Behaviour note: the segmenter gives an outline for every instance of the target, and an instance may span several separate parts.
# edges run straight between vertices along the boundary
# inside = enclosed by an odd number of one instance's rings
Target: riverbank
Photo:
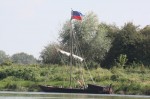
[[[38,86],[39,84],[46,85],[62,86],[67,87],[69,84],[69,77],[68,72],[69,74],[69,68],[68,66],[48,65],[14,65],[14,64],[10,66],[0,66],[0,90],[2,91],[6,90],[17,91],[41,91]],[[132,67],[124,69],[122,68],[117,68],[115,67],[111,69],[105,69],[101,68],[91,69],[90,72],[95,82],[100,85],[107,85],[112,84],[113,86],[114,93],[119,94],[131,94],[150,95],[150,69],[142,66],[137,66],[139,67]],[[75,67],[73,67],[73,75],[74,79],[80,78],[80,74],[83,72],[86,83],[92,83],[88,70],[84,69],[79,69]],[[73,85],[74,86],[78,87],[79,85],[75,79]]]

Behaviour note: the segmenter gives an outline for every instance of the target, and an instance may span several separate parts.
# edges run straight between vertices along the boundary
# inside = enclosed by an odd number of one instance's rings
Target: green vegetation
[[[0,50],[0,65],[11,65],[12,63],[21,64],[37,64],[38,63],[36,59],[36,58],[33,57],[33,55],[29,55],[23,52],[14,54],[12,56],[6,55],[6,53],[4,51]]]
[[[42,84],[43,85],[47,85],[62,86],[67,87],[69,84],[69,79],[68,75],[69,71],[69,67],[68,66],[50,65],[16,65],[6,66],[4,65],[0,67],[0,90],[4,90],[21,91],[40,91],[38,85]],[[150,69],[147,67],[142,66],[140,63],[138,67],[130,66],[127,68],[122,68],[115,66],[111,69],[104,69],[99,67],[94,69],[91,69],[90,72],[95,82],[100,85],[108,85],[112,83],[113,85],[114,93],[125,94],[145,94],[149,95],[150,89]],[[77,68],[73,66],[73,77],[76,79],[78,78],[81,71]],[[87,70],[83,69],[85,75],[84,76],[86,83],[92,83],[92,82],[89,75]],[[77,80],[74,80],[74,86],[78,87],[79,86],[77,82]]]
[[[29,55],[25,53],[21,52],[22,53],[17,53],[12,55],[11,58],[11,59],[14,63],[23,64],[36,64],[37,62],[37,60],[31,55]]]
[[[94,81],[101,85],[106,85],[113,84],[113,88],[115,93],[126,94],[145,94],[150,95],[150,25],[145,26],[144,28],[139,28],[141,27],[135,25],[131,22],[125,23],[121,28],[116,26],[112,24],[108,24],[100,22],[97,16],[92,12],[85,14],[82,22],[78,21],[72,21],[73,25],[73,32],[74,30],[73,37],[73,54],[83,57],[87,63],[87,66],[93,76]],[[32,55],[29,55],[23,52],[15,54],[11,56],[7,55],[4,51],[0,50],[0,90],[30,91],[40,91],[38,84],[51,85],[61,85],[65,87],[69,85],[69,79],[68,75],[69,67],[63,64],[69,63],[69,58],[60,54],[55,48],[61,48],[64,50],[69,52],[70,46],[69,47],[70,41],[70,19],[64,23],[64,24],[61,30],[60,29],[59,42],[57,43],[51,43],[46,46],[41,52],[40,56],[40,60],[35,59]],[[80,86],[76,82],[77,78],[81,78],[79,74],[84,73],[84,77],[86,82],[91,83],[92,81],[90,80],[87,68],[84,68],[82,71],[77,68],[78,63],[75,63],[73,59],[73,77],[75,81],[74,86],[76,87]],[[51,64],[53,65],[46,65]]]
[[[97,64],[104,68],[109,68],[107,69],[113,68],[114,64],[116,64],[116,59],[121,56],[119,55],[123,55],[127,60],[121,60],[119,61],[124,61],[125,63],[119,65],[122,65],[129,64],[125,66],[128,66],[134,63],[139,63],[144,65],[145,66],[150,66],[150,25],[148,25],[142,28],[141,29],[139,25],[134,25],[134,23],[130,22],[125,23],[123,26],[119,27],[113,24],[108,24],[101,22],[101,19],[99,22],[98,16],[92,12],[85,14],[84,18],[83,18],[82,22],[78,21],[72,21],[73,27],[72,27],[74,32],[73,35],[73,53],[82,57],[86,60],[87,64]],[[10,56],[4,53],[6,52],[0,50],[0,63],[1,65],[5,64],[10,65],[11,63],[22,64],[36,64],[40,62],[40,63],[47,64],[57,64],[62,65],[69,62],[68,58],[65,57],[60,55],[56,49],[57,47],[69,52],[70,46],[70,20],[67,20],[62,27],[59,32],[59,42],[57,43],[51,43],[46,46],[45,47],[41,52],[40,56],[40,60],[36,60],[33,56],[22,52],[21,53],[17,53],[11,56]],[[59,57],[61,56],[62,58]]]
[[[73,21],[74,28],[73,26],[74,31],[73,38],[74,45],[73,51],[74,51],[76,55],[83,56],[86,60],[86,62],[90,62],[88,64],[92,63],[101,65],[101,67],[109,69],[113,67],[116,62],[115,60],[122,54],[124,58],[125,56],[127,60],[122,60],[120,61],[125,61],[127,65],[128,66],[134,62],[143,64],[146,66],[150,66],[150,26],[148,25],[143,28],[139,28],[141,27],[139,26],[134,25],[134,23],[130,22],[124,24],[121,28],[116,26],[112,24],[108,24],[100,22],[95,14],[91,12],[92,13],[87,13],[82,21],[82,23],[79,21]],[[53,49],[58,46],[64,50],[69,52],[70,36],[70,26],[69,19],[63,26],[61,30],[60,31],[59,43],[57,44],[53,43],[46,46],[44,50],[42,51],[41,56],[42,62],[48,64],[63,64],[64,62],[68,62],[68,60],[67,60],[62,61],[59,54]]]

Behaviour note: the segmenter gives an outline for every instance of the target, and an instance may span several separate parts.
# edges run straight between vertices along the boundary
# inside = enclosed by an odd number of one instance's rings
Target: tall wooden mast
[[[72,28],[73,30],[72,25],[72,12],[71,10],[71,14],[70,25],[70,88],[72,85],[72,65],[73,57],[72,59],[73,53],[73,32]]]

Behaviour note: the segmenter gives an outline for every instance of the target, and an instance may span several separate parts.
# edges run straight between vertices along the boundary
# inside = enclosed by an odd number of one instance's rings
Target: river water
[[[12,92],[4,91],[0,91],[0,99],[150,99],[150,96],[134,95],[118,95],[114,94],[110,95],[98,94],[100,95],[90,94],[74,94],[58,93],[53,93],[37,92]]]

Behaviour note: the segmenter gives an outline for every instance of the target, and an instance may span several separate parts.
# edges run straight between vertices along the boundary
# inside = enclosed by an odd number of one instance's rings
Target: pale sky
[[[0,50],[1,50],[5,51],[7,55],[12,55],[16,53],[23,52],[30,54],[37,58],[39,57],[40,53],[44,48],[45,45],[46,47],[49,43],[54,42],[58,40],[59,31],[66,20],[70,19],[71,12],[71,8],[74,10],[82,12],[84,14],[89,12],[92,11],[99,17],[99,22],[104,22],[110,24],[115,24],[120,27],[124,25],[124,23],[128,22],[132,22],[136,25],[141,25],[139,26],[143,27],[147,25],[150,25],[150,0],[0,0]]]

